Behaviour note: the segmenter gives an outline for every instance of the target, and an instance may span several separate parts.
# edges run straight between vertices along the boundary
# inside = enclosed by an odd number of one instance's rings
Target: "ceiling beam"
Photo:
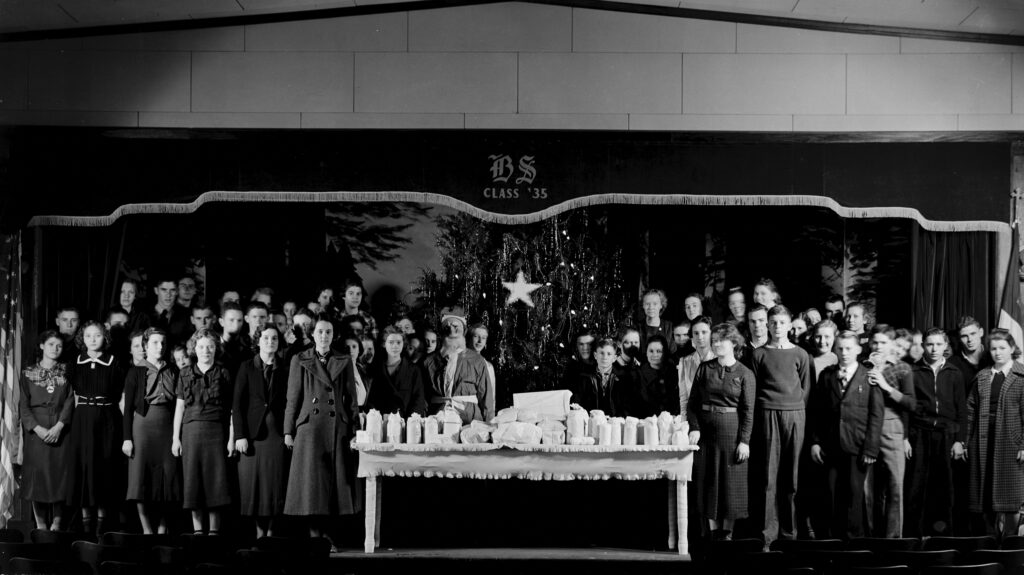
[[[1019,46],[1024,45],[1024,36],[898,26],[850,23],[701,9],[670,7],[604,0],[530,0],[531,3],[702,20],[802,29],[828,32],[872,35]],[[414,0],[404,2],[270,13],[104,25],[0,33],[0,43],[47,40],[123,34],[147,33],[262,24],[411,11],[499,3],[505,0]]]

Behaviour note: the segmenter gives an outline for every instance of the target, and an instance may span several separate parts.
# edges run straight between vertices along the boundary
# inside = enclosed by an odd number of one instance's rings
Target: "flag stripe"
[[[3,418],[0,441],[0,526],[5,527],[12,516],[15,495],[18,487],[13,465],[20,463],[20,445],[21,439],[18,407],[22,326],[20,308],[20,280],[21,238],[18,234],[3,237],[0,243],[0,273],[0,288],[0,356],[0,382],[2,389],[0,396],[0,414]]]

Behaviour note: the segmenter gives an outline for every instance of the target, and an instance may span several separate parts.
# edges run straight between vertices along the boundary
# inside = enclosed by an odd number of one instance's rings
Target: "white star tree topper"
[[[534,303],[530,294],[537,289],[544,286],[541,284],[535,284],[527,283],[523,271],[520,269],[514,282],[502,282],[505,289],[509,290],[509,294],[506,301],[506,305],[511,305],[518,301],[522,301],[530,307],[534,307]]]

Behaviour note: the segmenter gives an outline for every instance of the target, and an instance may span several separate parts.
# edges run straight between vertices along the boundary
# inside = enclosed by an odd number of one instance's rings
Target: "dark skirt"
[[[75,408],[70,439],[73,444],[69,469],[69,484],[68,503],[73,506],[88,507],[106,507],[118,505],[124,500],[125,482],[127,475],[126,460],[120,448],[123,442],[122,425],[122,416],[116,403],[104,406],[81,404]]]
[[[24,438],[21,490],[22,497],[26,500],[43,503],[63,502],[67,499],[69,452],[69,440],[67,431],[63,431],[57,444],[47,444],[33,432],[25,431]],[[46,421],[45,413],[35,415],[40,422]]]
[[[701,448],[696,455],[696,480],[698,488],[699,500],[705,518],[713,520],[734,519],[748,517],[748,462],[736,463],[735,453],[738,435],[738,413],[723,413],[701,412]]]
[[[133,424],[134,452],[129,462],[127,500],[159,503],[180,502],[182,497],[182,476],[180,462],[171,452],[174,407],[172,403],[150,406],[146,415],[135,414]]]
[[[277,426],[272,413],[268,410],[265,432],[257,439],[250,440],[249,451],[241,455],[238,463],[240,510],[241,515],[250,516],[271,517],[283,513],[286,495],[290,462],[290,451],[285,447],[283,437],[277,431]]]
[[[228,430],[223,423],[215,421],[191,421],[183,425],[182,434],[182,460],[184,483],[183,507],[187,509],[203,509],[225,506],[231,504],[228,469],[227,448]]]

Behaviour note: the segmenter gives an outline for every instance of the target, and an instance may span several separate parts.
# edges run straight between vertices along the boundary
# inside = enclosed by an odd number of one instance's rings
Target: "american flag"
[[[20,288],[21,232],[11,235],[4,235],[0,241],[0,383],[2,387],[0,395],[0,413],[2,420],[0,427],[0,527],[5,527],[11,517],[17,488],[13,466],[21,461],[21,438],[19,416],[18,412],[22,322]]]

